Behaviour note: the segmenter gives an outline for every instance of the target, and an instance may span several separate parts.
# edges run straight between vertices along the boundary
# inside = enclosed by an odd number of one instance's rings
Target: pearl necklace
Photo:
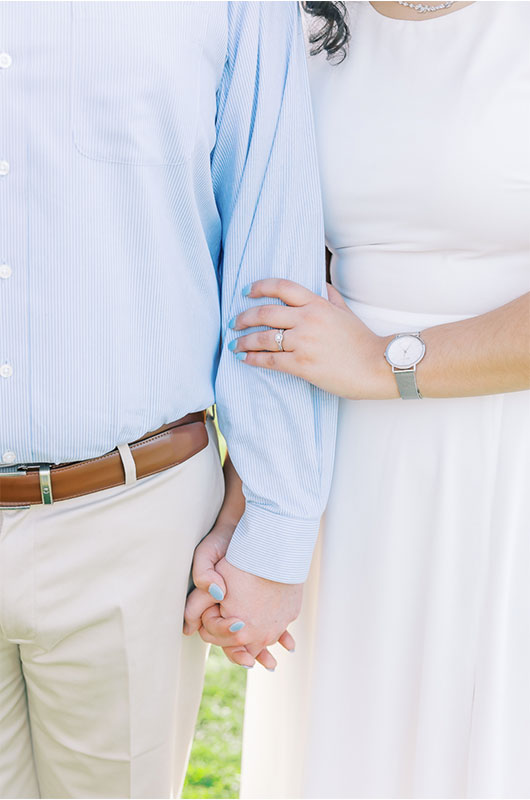
[[[402,6],[409,7],[419,13],[433,12],[445,9],[452,6],[455,0],[451,0],[451,2],[444,2],[437,5],[426,4],[422,3],[416,3],[408,2],[405,0],[398,0],[398,4]]]

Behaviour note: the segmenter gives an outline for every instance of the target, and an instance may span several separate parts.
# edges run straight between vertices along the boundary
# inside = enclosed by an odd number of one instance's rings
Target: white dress
[[[473,797],[530,798],[530,541],[529,392],[471,398],[341,402],[333,486],[300,619],[292,628],[298,642],[295,656],[275,648],[280,664],[274,675],[257,668],[249,675],[241,795],[246,798]],[[348,3],[352,36],[347,60],[333,67],[321,55],[309,59],[333,282],[355,313],[379,334],[417,330],[487,312],[529,291],[530,267],[530,2],[477,2],[443,17],[402,22],[381,16],[369,3]]]

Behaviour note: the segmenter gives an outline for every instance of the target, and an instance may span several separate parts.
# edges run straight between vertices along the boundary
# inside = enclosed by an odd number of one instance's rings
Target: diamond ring
[[[284,333],[284,329],[281,329],[276,333],[274,338],[280,352],[284,350],[283,345]]]

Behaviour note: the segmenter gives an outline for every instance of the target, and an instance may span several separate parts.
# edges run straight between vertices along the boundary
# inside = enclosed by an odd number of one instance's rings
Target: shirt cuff
[[[225,557],[232,565],[250,573],[273,581],[291,584],[303,583],[307,577],[319,528],[319,519],[311,520],[286,517],[271,512],[259,506],[247,502],[246,509],[234,533]]]

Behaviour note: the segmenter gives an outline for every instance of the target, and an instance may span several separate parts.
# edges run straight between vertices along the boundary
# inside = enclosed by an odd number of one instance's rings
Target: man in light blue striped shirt
[[[242,480],[247,505],[228,548],[235,594],[246,591],[249,617],[269,591],[280,603],[306,576],[331,476],[336,400],[290,375],[248,369],[227,350],[229,321],[247,305],[243,288],[261,277],[283,276],[323,292],[323,231],[303,43],[296,3],[156,2],[47,3],[1,2],[0,19],[0,797],[163,797],[179,792],[199,698],[205,651],[199,636],[181,640],[180,630],[193,548],[212,526],[223,498],[219,458],[198,417],[181,419],[216,403],[233,464]],[[289,619],[277,619],[279,635]]]

